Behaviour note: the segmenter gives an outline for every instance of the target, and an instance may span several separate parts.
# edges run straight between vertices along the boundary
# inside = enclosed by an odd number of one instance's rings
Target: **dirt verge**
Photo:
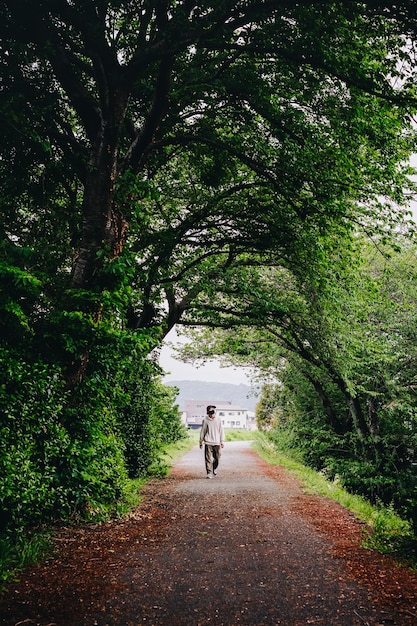
[[[279,467],[271,467],[259,458],[246,442],[226,443],[217,477],[207,481],[201,451],[196,447],[179,461],[168,478],[150,483],[145,490],[143,504],[125,520],[97,526],[61,530],[55,541],[56,553],[45,562],[26,571],[18,582],[10,584],[0,600],[0,625],[74,626],[207,625],[215,623],[219,626],[307,625],[339,626],[394,624],[400,626],[417,624],[417,574],[397,565],[394,560],[361,547],[364,526],[342,507],[324,498],[305,494],[297,480]]]

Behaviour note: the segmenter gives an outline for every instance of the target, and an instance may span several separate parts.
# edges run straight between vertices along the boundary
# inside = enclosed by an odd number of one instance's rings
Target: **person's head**
[[[208,405],[207,408],[207,414],[212,420],[215,416],[215,412],[216,406],[212,405]]]

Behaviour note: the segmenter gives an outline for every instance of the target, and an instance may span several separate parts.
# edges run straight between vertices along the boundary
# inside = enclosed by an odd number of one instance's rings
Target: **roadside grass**
[[[51,545],[50,538],[50,532],[43,530],[37,530],[31,537],[23,534],[12,538],[7,536],[0,538],[0,591],[7,582],[10,582],[17,579],[17,573],[25,567],[32,565],[38,561],[50,552]]]
[[[337,502],[352,512],[360,520],[366,524],[370,532],[364,540],[364,546],[378,551],[385,554],[390,554],[406,560],[408,565],[417,568],[417,539],[414,534],[410,523],[400,518],[391,508],[382,506],[375,506],[362,497],[349,493],[339,484],[335,481],[329,481],[320,473],[309,468],[277,450],[273,443],[260,432],[253,446],[257,453],[266,461],[272,465],[281,465],[300,480],[306,492],[325,496]]]
[[[226,441],[248,441],[257,440],[259,435],[260,435],[259,431],[253,431],[242,429],[229,429],[225,428],[225,437]]]
[[[160,453],[158,459],[149,469],[150,476],[161,477],[167,475],[170,469],[175,462],[196,445],[198,445],[199,439],[199,430],[189,429],[185,431],[185,436],[176,442],[171,444],[166,445]]]

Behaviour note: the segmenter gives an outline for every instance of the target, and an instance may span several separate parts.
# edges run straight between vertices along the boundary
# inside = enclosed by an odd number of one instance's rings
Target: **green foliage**
[[[348,417],[348,406],[344,409],[345,417],[332,424],[321,406],[311,385],[293,372],[283,382],[278,403],[280,413],[285,417],[276,424],[270,435],[279,449],[294,456],[311,467],[322,472],[331,480],[337,480],[350,492],[364,496],[374,503],[380,502],[387,506],[392,505],[396,511],[416,525],[416,501],[412,495],[415,491],[417,478],[414,463],[414,431],[404,423],[404,414],[390,415],[390,419],[386,420],[382,410],[380,416],[378,434],[363,439]],[[342,409],[342,397],[337,393],[331,401]]]
[[[173,404],[177,391],[172,388],[163,386],[155,376],[155,368],[150,361],[142,361],[140,370],[136,368],[130,379],[124,378],[123,383],[126,395],[129,401],[121,407],[118,419],[118,426],[123,438],[127,468],[130,477],[141,477],[150,473],[163,475],[166,471],[166,466],[161,455],[166,446],[186,436],[181,421],[178,407]]]
[[[69,519],[75,516],[92,517],[99,512],[100,505],[108,504],[121,496],[125,472],[120,443],[112,432],[111,422],[105,414],[96,420],[91,410],[87,423],[80,417],[76,429],[67,423],[71,412],[65,406],[65,394],[61,377],[56,369],[37,363],[26,363],[9,352],[4,351],[3,374],[1,404],[1,451],[0,458],[2,477],[0,495],[3,529],[13,532],[56,519]],[[7,391],[13,387],[13,394]]]
[[[384,506],[379,503],[375,506],[370,503],[368,499],[353,494],[342,486],[337,477],[331,480],[321,472],[314,471],[295,458],[291,450],[282,450],[270,437],[269,433],[262,433],[254,445],[258,453],[270,463],[281,465],[294,474],[301,480],[304,487],[309,493],[319,494],[336,501],[354,513],[356,517],[367,524],[369,532],[364,539],[364,545],[388,554],[394,554],[401,557],[415,565],[417,561],[416,540],[412,525],[406,520],[401,518],[390,506]]]
[[[0,338],[6,338],[12,342],[16,343],[22,339],[25,335],[31,333],[29,318],[32,307],[39,294],[41,286],[41,281],[27,270],[16,265],[12,265],[9,259],[4,261],[0,259],[0,279],[1,283],[0,294],[0,309],[2,312],[2,318],[0,322]],[[25,253],[23,250],[22,257]]]
[[[1,500],[6,532],[17,532],[49,519],[99,519],[124,499],[127,477],[165,471],[159,456],[165,445],[183,436],[173,394],[161,387],[158,368],[149,356],[176,323],[233,329],[222,350],[276,379],[290,366],[299,394],[288,376],[282,406],[272,416],[291,445],[298,436],[312,441],[300,451],[312,464],[340,473],[348,456],[371,471],[367,474],[352,464],[354,489],[370,489],[374,497],[390,498],[416,517],[414,495],[407,504],[414,460],[416,418],[411,396],[415,367],[414,275],[407,295],[396,289],[397,276],[376,265],[371,270],[386,277],[382,285],[370,274],[360,283],[362,253],[356,259],[356,228],[371,232],[382,246],[404,221],[404,206],[413,190],[407,159],[415,149],[415,130],[409,119],[416,107],[412,41],[416,35],[414,14],[389,3],[382,17],[367,3],[212,3],[199,10],[184,3],[52,3],[32,5],[24,0],[8,0],[0,5],[0,115],[3,133],[0,149],[0,435]],[[394,472],[405,477],[401,491]],[[210,334],[200,348],[215,340]],[[405,313],[396,321],[398,307]]]
[[[69,439],[60,421],[64,396],[59,374],[41,363],[29,363],[24,361],[19,353],[3,350],[1,354],[0,414],[0,459],[2,480],[0,484],[0,495],[3,529],[25,527],[55,516],[61,505],[60,485],[56,475],[56,466],[68,452]]]
[[[50,540],[48,534],[37,531],[31,536],[26,534],[20,533],[16,536],[10,536],[2,533],[0,537],[0,593],[4,584],[13,580],[17,572],[23,568],[35,563],[50,550]]]
[[[274,425],[279,418],[276,412],[279,404],[276,397],[278,393],[277,387],[276,385],[265,383],[262,388],[260,398],[256,408],[256,420],[258,428],[262,431],[267,430],[274,426]]]
[[[241,429],[231,429],[225,428],[225,442],[236,441],[249,441],[256,440],[259,435],[259,431],[252,431]]]

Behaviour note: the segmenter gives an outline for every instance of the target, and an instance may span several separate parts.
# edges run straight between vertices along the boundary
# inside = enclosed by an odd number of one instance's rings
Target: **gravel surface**
[[[216,625],[220,626],[307,625],[339,626],[394,624],[400,626],[417,623],[417,576],[392,561],[360,546],[364,528],[348,511],[326,499],[305,494],[297,480],[278,467],[270,467],[254,453],[249,442],[226,443],[217,476],[210,480],[205,477],[203,453],[196,446],[177,463],[167,479],[151,482],[146,488],[143,503],[126,521],[62,531],[56,540],[57,552],[48,561],[26,572],[18,583],[11,584],[0,601],[0,625],[26,624],[67,626]]]

